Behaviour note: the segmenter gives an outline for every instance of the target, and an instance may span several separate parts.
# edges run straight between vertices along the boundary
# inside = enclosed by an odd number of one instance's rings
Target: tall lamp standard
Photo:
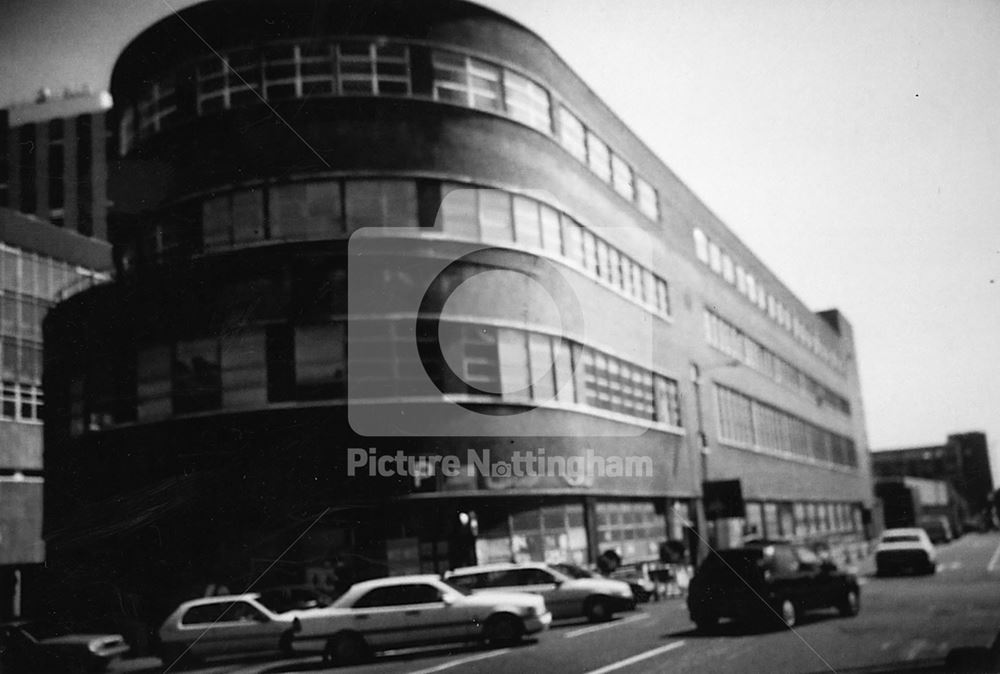
[[[734,358],[703,371],[697,363],[692,362],[690,366],[690,374],[696,406],[696,440],[699,456],[701,497],[697,511],[699,529],[704,533],[699,539],[697,558],[699,562],[707,556],[710,546],[716,545],[716,533],[714,520],[709,519],[705,510],[704,487],[709,478],[709,461],[710,447],[704,427],[704,417],[701,387],[704,375],[710,372],[741,365],[741,361]]]

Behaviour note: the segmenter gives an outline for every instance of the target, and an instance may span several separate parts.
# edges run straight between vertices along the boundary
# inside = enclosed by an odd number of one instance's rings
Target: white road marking
[[[998,563],[1000,563],[1000,545],[999,543],[988,564],[987,568],[987,572],[992,572],[996,568]]]
[[[889,650],[890,647],[896,642],[892,640],[889,641],[883,642],[880,646],[880,651],[884,652],[885,651]]]
[[[649,614],[643,613],[639,613],[620,620],[587,627],[574,630],[565,633],[564,638],[572,638],[586,634],[646,619],[649,617]]]
[[[445,670],[472,662],[483,660],[505,654],[511,651],[511,647],[474,655],[446,662],[436,666],[411,672],[409,674],[428,674]]]
[[[603,674],[623,668],[636,663],[675,649],[684,645],[685,641],[677,641],[636,655],[631,657],[588,672],[585,674]]]

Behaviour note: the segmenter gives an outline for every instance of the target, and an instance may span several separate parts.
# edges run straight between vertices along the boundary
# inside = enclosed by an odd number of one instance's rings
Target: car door
[[[181,619],[180,629],[192,654],[202,657],[216,655],[233,655],[244,653],[278,650],[280,635],[286,626],[273,621],[256,607],[244,600],[236,600],[232,602],[215,602],[191,607]]]
[[[563,590],[561,582],[550,572],[544,569],[533,567],[513,569],[505,572],[502,581],[504,589],[520,592],[526,592],[541,595],[545,600],[546,606],[552,613],[554,618],[561,618],[582,615],[583,602],[585,598],[580,592],[571,589]]]
[[[833,589],[835,579],[829,572],[824,570],[821,559],[811,550],[802,546],[798,546],[794,549],[798,565],[801,601],[800,605],[806,608],[826,607],[832,603]]]
[[[432,583],[408,583],[375,588],[359,598],[352,608],[352,623],[374,649],[387,649],[466,639],[469,628],[460,610],[455,610],[442,598],[442,590]]]

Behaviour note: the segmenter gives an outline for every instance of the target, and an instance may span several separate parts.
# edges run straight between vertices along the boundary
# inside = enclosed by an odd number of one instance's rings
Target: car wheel
[[[494,645],[516,644],[521,640],[524,631],[524,627],[521,620],[512,615],[506,614],[502,614],[491,617],[487,622],[485,628],[485,635],[488,642]]]
[[[327,641],[323,656],[323,661],[338,665],[355,665],[364,662],[368,657],[369,652],[366,643],[360,635],[349,633],[335,636]]]
[[[600,597],[592,597],[585,602],[584,609],[584,614],[590,622],[603,622],[611,619],[612,615],[612,611],[609,606],[606,600]]]
[[[711,633],[718,626],[719,616],[699,616],[694,619],[695,624],[698,631],[704,633]]]
[[[779,619],[779,624],[784,627],[791,628],[795,627],[799,618],[799,611],[794,602],[789,599],[782,599],[778,605],[777,611]]]
[[[848,589],[844,596],[841,600],[837,607],[841,616],[848,617],[857,615],[860,609],[860,595],[856,589]]]

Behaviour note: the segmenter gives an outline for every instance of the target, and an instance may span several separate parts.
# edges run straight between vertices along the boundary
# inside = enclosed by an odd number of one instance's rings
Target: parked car
[[[160,629],[158,654],[167,666],[180,658],[197,659],[213,656],[235,655],[264,652],[287,652],[291,650],[291,637],[298,625],[296,618],[321,609],[275,611],[263,603],[259,593],[206,597],[184,602],[165,620]]]
[[[617,612],[635,609],[635,601],[631,589],[626,582],[599,577],[573,578],[545,564],[530,562],[521,564],[503,563],[459,568],[446,573],[445,578],[453,584],[474,592],[498,590],[525,592],[541,595],[555,618],[564,618],[584,616],[594,622],[608,620]]]
[[[936,545],[950,542],[954,537],[950,524],[946,516],[939,515],[922,516],[918,522],[919,528],[923,529],[927,534],[932,543]]]
[[[645,577],[639,570],[627,568],[616,571],[612,574],[612,579],[624,581],[629,585],[635,602],[640,603],[648,602],[656,591],[656,586],[653,581]],[[605,578],[597,572],[569,563],[553,563],[550,567],[574,579],[589,578]]]
[[[806,611],[835,606],[843,616],[855,616],[860,608],[860,588],[855,576],[839,569],[831,562],[822,560],[807,547],[786,543],[757,544],[714,552],[703,561],[690,583],[687,601],[690,617],[701,631],[711,630],[722,617],[748,622],[767,620],[789,627],[795,626]]]
[[[890,573],[907,571],[920,573],[933,574],[936,570],[936,551],[926,531],[921,528],[888,529],[883,532],[875,549],[876,570],[878,575],[886,575]]]
[[[340,664],[355,664],[365,660],[377,651],[399,648],[482,640],[492,643],[516,643],[525,635],[540,632],[548,627],[552,618],[542,598],[518,593],[491,592],[474,595],[433,575],[417,575],[385,578],[357,583],[329,607],[300,617],[300,630],[294,634],[295,641],[323,646],[324,660]]]
[[[0,672],[55,672],[102,671],[114,660],[129,651],[129,646],[121,634],[77,634],[62,626],[41,622],[18,621],[0,624]]]

